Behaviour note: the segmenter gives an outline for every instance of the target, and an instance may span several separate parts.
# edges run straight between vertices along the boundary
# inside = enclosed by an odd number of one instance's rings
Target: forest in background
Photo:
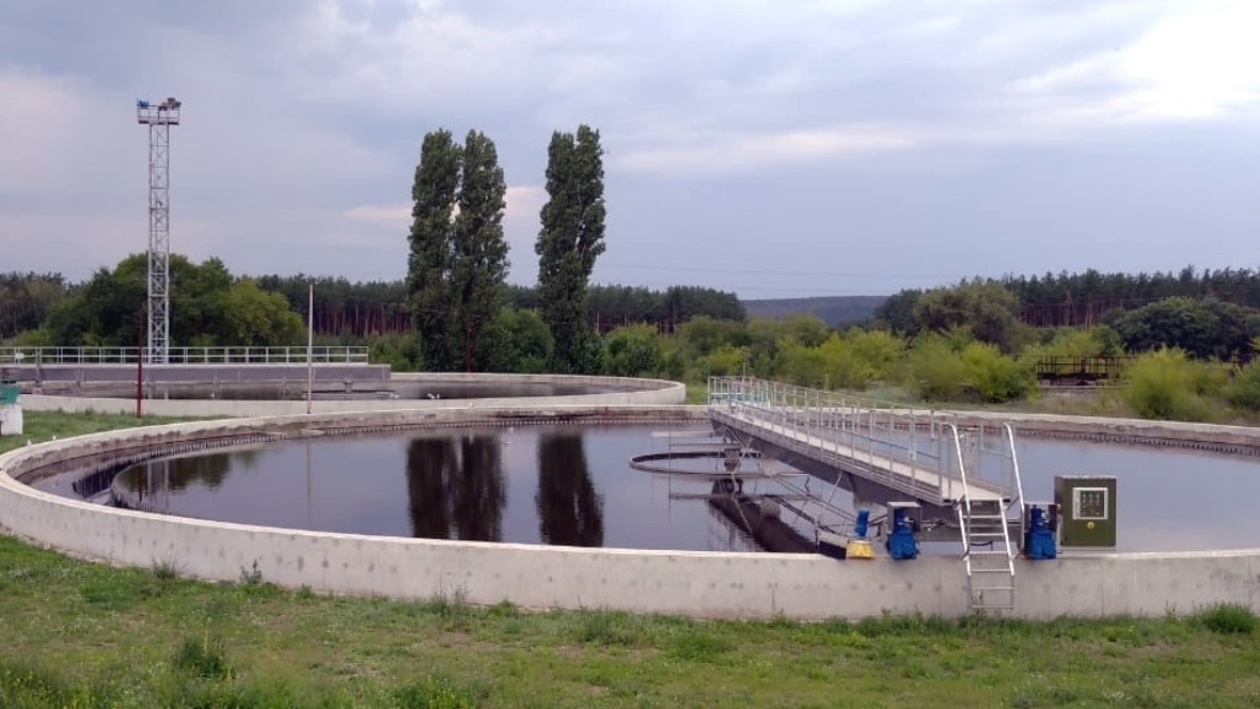
[[[648,323],[667,333],[697,314],[737,320],[747,316],[779,319],[793,315],[814,314],[831,327],[867,324],[876,319],[901,332],[912,331],[914,306],[924,293],[935,289],[906,289],[891,295],[851,296],[740,300],[735,294],[704,287],[682,285],[660,290],[637,286],[591,284],[588,291],[588,318],[603,333],[625,324]],[[1247,269],[1198,270],[1188,266],[1180,271],[1132,274],[1095,272],[1048,274],[1037,276],[1006,276],[997,280],[1018,297],[1020,321],[1035,327],[1087,326],[1101,322],[1107,311],[1135,309],[1172,296],[1215,300],[1260,309],[1260,273]],[[247,276],[265,291],[282,294],[305,323],[308,285],[315,285],[315,330],[318,335],[359,337],[410,332],[412,328],[405,280],[354,282],[342,277],[299,274]],[[9,340],[19,334],[39,329],[57,303],[85,287],[92,278],[75,283],[56,273],[0,273],[0,339]],[[524,310],[537,309],[537,291],[532,286],[508,285],[507,300],[514,307]]]
[[[661,290],[627,286],[590,286],[587,319],[600,333],[599,372],[624,376],[660,376],[699,384],[710,376],[745,373],[799,384],[933,402],[1004,403],[1036,398],[1038,361],[1114,356],[1124,363],[1115,396],[1099,405],[1154,418],[1213,420],[1260,411],[1260,308],[1260,274],[1247,270],[1184,272],[1132,275],[1087,273],[1036,278],[972,279],[941,288],[901,292],[884,300],[864,322],[835,328],[812,312],[774,318],[750,315],[735,294],[685,285]],[[199,264],[172,255],[173,339],[178,345],[213,344],[292,345],[304,342],[308,285],[314,284],[319,343],[369,345],[374,359],[402,370],[424,369],[416,334],[409,326],[400,283],[352,283],[342,278],[295,276],[234,276],[215,258]],[[54,274],[0,274],[0,313],[5,345],[133,345],[145,291],[144,254],[136,254],[78,284]],[[510,372],[544,372],[554,343],[538,312],[536,289],[512,285],[492,325],[497,347],[486,368]],[[1105,302],[1111,306],[1084,319],[1075,304]],[[1053,326],[1041,325],[1041,315],[1055,298],[1061,298]]]

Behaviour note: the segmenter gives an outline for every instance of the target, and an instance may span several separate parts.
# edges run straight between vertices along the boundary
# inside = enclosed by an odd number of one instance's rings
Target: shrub
[[[901,339],[884,330],[865,331],[854,328],[843,336],[833,335],[821,347],[826,372],[832,385],[840,388],[865,389],[876,381],[889,382],[895,380],[904,363],[905,345]]]
[[[682,351],[675,342],[671,342],[667,340],[659,376],[676,381],[681,381],[687,377],[687,361]]]
[[[743,366],[748,357],[747,348],[737,347],[730,344],[723,344],[699,359],[698,364],[699,373],[701,377],[718,376],[731,376],[740,374]]]
[[[1128,369],[1125,375],[1123,398],[1136,414],[1147,419],[1203,421],[1209,417],[1210,408],[1198,392],[1203,377],[1202,366],[1187,359],[1184,350],[1162,348],[1139,356]]]
[[[863,359],[857,351],[852,340],[842,337],[838,333],[834,333],[814,350],[816,363],[821,370],[824,385],[828,388],[863,390],[869,385],[875,374],[875,369],[871,362]]]
[[[1250,608],[1237,604],[1219,604],[1205,608],[1194,615],[1194,620],[1213,632],[1221,634],[1252,634],[1260,623],[1255,614]]]
[[[1230,384],[1231,378],[1231,365],[1217,361],[1193,362],[1192,377],[1192,388],[1196,394],[1206,397],[1219,397],[1224,395]]]
[[[396,335],[381,335],[368,338],[370,360],[374,363],[381,363],[390,365],[392,370],[402,372],[419,371],[421,367],[421,356],[418,338]]]
[[[172,665],[192,677],[219,680],[231,677],[233,673],[226,657],[225,646],[221,639],[211,638],[207,635],[204,639],[185,638],[174,653]]]
[[[936,336],[926,336],[918,339],[911,349],[909,383],[916,393],[922,398],[929,401],[937,401],[955,399],[962,391],[968,377],[968,368],[956,350],[950,346],[949,340]]]
[[[1227,398],[1230,404],[1239,409],[1255,412],[1260,412],[1260,360],[1255,360],[1240,369],[1227,389]]]
[[[524,373],[542,373],[547,371],[547,364],[554,352],[554,339],[548,327],[537,312],[506,307],[500,310],[485,336],[486,342],[495,344],[486,348],[490,351],[486,365],[494,371]]]
[[[1118,336],[1113,329],[1104,325],[1099,325],[1088,328],[1070,328],[1046,329],[1040,342],[1025,348],[1021,354],[1021,358],[1033,361],[1046,357],[1078,359],[1090,357],[1122,354]]]
[[[607,335],[606,356],[604,360],[605,371],[612,376],[631,377],[654,375],[660,371],[664,363],[664,358],[661,340],[655,328],[644,324],[637,324],[618,328]]]
[[[965,366],[969,381],[984,401],[999,403],[1025,398],[1035,387],[1035,378],[1033,370],[1027,361],[1021,362],[1002,354],[996,346],[987,343],[973,342],[965,347],[961,354],[961,359]]]
[[[822,385],[825,375],[819,348],[805,345],[791,338],[783,338],[777,346],[776,368],[782,377],[794,384],[807,387],[817,387]]]

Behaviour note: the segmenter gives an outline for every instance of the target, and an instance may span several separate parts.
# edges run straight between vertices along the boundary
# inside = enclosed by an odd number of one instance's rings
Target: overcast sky
[[[0,0],[0,270],[58,271],[76,280],[147,246],[147,132],[135,122],[135,98],[183,100],[183,124],[171,131],[171,249],[198,259],[218,255],[234,273],[318,273],[360,279],[396,279],[405,275],[411,182],[423,134],[439,127],[483,130],[496,142],[510,187],[507,222],[513,282],[532,283],[547,142],[553,130],[573,131],[583,121],[600,130],[606,147],[607,250],[596,267],[596,281],[660,287],[678,283],[718,286],[748,298],[885,293],[964,277],[1096,268],[1128,271],[1260,265],[1260,8],[1258,0],[398,0]]]

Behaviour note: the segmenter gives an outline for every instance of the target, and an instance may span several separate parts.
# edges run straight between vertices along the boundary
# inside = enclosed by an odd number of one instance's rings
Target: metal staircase
[[[979,453],[996,451],[983,451],[983,432],[976,441],[966,440],[954,425],[950,423],[959,475],[963,482],[964,495],[955,505],[959,522],[967,580],[969,610],[976,612],[1014,610],[1016,598],[1016,575],[1015,558],[1019,553],[1018,540],[1022,530],[1024,502],[1013,430],[1009,424],[1003,424],[1001,458],[1007,480],[1004,486],[1010,496],[1004,494],[1002,500],[974,500],[968,492],[973,488],[967,484],[968,468],[966,450],[974,451],[973,460],[980,460]],[[981,472],[973,468],[972,475]]]

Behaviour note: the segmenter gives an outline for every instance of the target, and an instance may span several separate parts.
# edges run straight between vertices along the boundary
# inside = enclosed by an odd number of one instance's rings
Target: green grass
[[[0,697],[4,707],[393,707],[892,707],[896,706],[1225,708],[1254,706],[1260,691],[1260,633],[1250,610],[1226,605],[1188,618],[1060,620],[1045,623],[889,617],[848,623],[703,621],[590,610],[578,612],[527,612],[505,603],[482,609],[464,604],[458,595],[419,602],[323,596],[306,590],[285,591],[264,583],[208,584],[179,578],[165,562],[148,569],[119,569],[69,558],[0,536]]]
[[[149,416],[139,419],[134,416],[99,413],[71,413],[27,410],[23,412],[24,433],[19,436],[0,436],[0,454],[25,445],[27,440],[37,443],[50,440],[54,437],[61,438],[146,425],[152,425],[197,420],[193,418],[178,418]]]
[[[245,571],[237,584],[207,584],[181,578],[183,559],[155,559],[150,569],[119,569],[72,559],[0,535],[0,706],[27,709],[62,707],[632,707],[722,706],[795,707],[890,707],[930,703],[936,706],[1217,708],[1254,706],[1260,691],[1260,629],[1250,609],[1220,605],[1187,618],[1060,620],[1044,623],[894,617],[824,623],[705,621],[601,611],[527,613],[505,602],[485,609],[468,606],[459,593],[419,602],[321,596],[306,588],[287,592]],[[174,420],[93,414],[27,413],[27,429],[33,441]]]
[[[707,382],[686,382],[686,397],[683,404],[694,405],[703,405],[708,403],[708,386]]]

